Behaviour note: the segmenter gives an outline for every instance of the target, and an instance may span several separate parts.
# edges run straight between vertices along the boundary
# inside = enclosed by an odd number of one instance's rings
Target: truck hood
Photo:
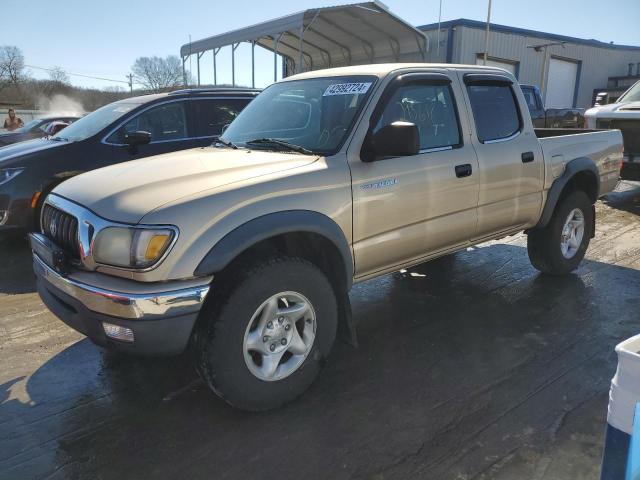
[[[135,224],[145,215],[160,206],[186,196],[259,177],[297,168],[315,162],[320,157],[288,153],[252,150],[206,147],[170,153],[123,163],[92,171],[70,179],[55,188],[53,192],[87,208],[104,218],[119,222]]]
[[[626,103],[616,103],[595,107],[588,110],[584,115],[597,118],[629,118],[640,119],[640,102],[630,102]]]

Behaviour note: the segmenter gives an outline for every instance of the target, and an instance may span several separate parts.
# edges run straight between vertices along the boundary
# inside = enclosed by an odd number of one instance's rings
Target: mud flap
[[[350,301],[348,293],[344,292],[338,296],[338,335],[341,340],[355,348],[359,347],[358,346],[357,332],[355,323],[353,319]]]

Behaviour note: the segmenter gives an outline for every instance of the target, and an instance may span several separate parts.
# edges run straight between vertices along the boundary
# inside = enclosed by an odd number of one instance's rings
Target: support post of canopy
[[[255,88],[255,45],[256,41],[254,40],[253,39],[251,43],[252,47],[251,55],[252,73],[252,88]]]
[[[213,54],[213,69],[214,81],[214,85],[217,85],[217,78],[216,59],[217,55],[220,49],[220,47],[216,48],[215,48],[212,50]]]
[[[277,36],[277,38],[273,37],[274,41],[274,82],[278,81],[277,80],[277,63],[278,49],[279,43],[283,35],[282,33]]]
[[[298,68],[296,72],[297,73],[302,73],[304,70],[303,48],[303,44],[304,40],[303,39],[305,30],[303,25],[300,26],[299,43],[299,59]]]
[[[204,52],[202,52],[197,54],[197,85],[199,86],[201,85],[200,72],[200,59]]]
[[[186,59],[183,55],[182,60],[182,64],[183,82],[183,86],[186,86],[187,82],[186,72],[185,65]]]
[[[232,86],[236,86],[235,79],[235,51],[239,45],[239,43],[238,43],[230,45],[232,46]]]

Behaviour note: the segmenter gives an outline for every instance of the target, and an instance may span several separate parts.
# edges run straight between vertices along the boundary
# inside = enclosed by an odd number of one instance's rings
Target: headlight
[[[0,186],[8,182],[17,176],[24,171],[24,168],[7,168],[3,169],[0,169]]]
[[[145,228],[107,227],[99,232],[94,242],[93,253],[94,260],[98,263],[120,267],[142,269],[149,267],[159,260],[171,244],[175,236],[174,230],[167,228]]]

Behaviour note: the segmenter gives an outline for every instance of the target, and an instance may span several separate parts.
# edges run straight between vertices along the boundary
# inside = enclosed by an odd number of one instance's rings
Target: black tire
[[[576,269],[584,257],[593,233],[594,218],[592,202],[584,191],[573,191],[560,200],[547,226],[543,228],[532,229],[529,233],[527,245],[529,257],[533,266],[541,272],[556,275],[562,275],[567,274]],[[568,216],[575,209],[579,209],[584,217],[584,234],[577,250],[571,258],[565,258],[561,250],[562,231]]]
[[[217,395],[236,408],[251,411],[262,411],[276,408],[297,398],[313,383],[329,353],[336,337],[338,311],[335,293],[328,279],[318,267],[301,258],[277,257],[242,268],[234,267],[234,272],[219,283],[214,282],[212,290],[212,301],[207,303],[201,313],[195,333],[194,343],[198,371],[207,384]],[[260,379],[251,372],[245,360],[243,344],[249,323],[254,314],[267,299],[279,293],[293,291],[303,295],[312,304],[316,319],[316,332],[312,347],[303,363],[290,375],[279,380],[267,381]]]

